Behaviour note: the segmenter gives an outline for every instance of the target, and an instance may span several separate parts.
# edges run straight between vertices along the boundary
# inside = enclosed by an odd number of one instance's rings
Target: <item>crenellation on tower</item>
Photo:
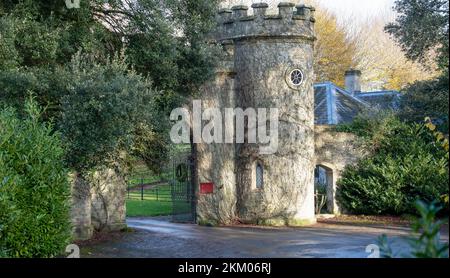
[[[233,6],[231,9],[233,13],[233,19],[235,20],[239,20],[240,18],[247,17],[248,13],[249,7],[245,5],[236,5],[238,6]]]
[[[291,2],[280,2],[278,5],[279,12],[279,16],[283,19],[288,20],[292,20],[294,14],[294,10],[295,4]]]
[[[218,12],[217,22],[219,26],[220,25],[227,23],[225,22],[230,22],[232,19],[232,11],[233,10],[224,8],[225,9],[220,9]]]
[[[255,3],[251,6],[253,10],[253,12],[255,19],[264,20],[265,15],[266,17],[267,10],[269,7],[270,6],[266,3]]]
[[[269,4],[263,3],[256,3],[251,6],[253,10],[253,15],[249,15],[249,7],[245,5],[240,5],[234,6],[230,9],[221,9],[218,13],[218,27],[214,35],[217,40],[239,39],[249,37],[280,37],[285,36],[293,38],[297,37],[313,41],[314,39],[314,7],[303,5],[296,5],[291,2],[280,2],[278,5],[278,14],[267,14]]]
[[[297,9],[295,16],[296,17],[306,20],[308,20],[314,23],[315,21],[315,8],[311,6],[303,5],[305,4],[301,4],[296,6],[296,11]]]

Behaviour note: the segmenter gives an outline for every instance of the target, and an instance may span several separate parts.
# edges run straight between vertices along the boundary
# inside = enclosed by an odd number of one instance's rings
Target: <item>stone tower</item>
[[[205,85],[202,97],[204,105],[203,109],[212,107],[246,108],[277,108],[279,116],[278,137],[278,147],[274,154],[261,154],[259,143],[228,144],[197,144],[197,182],[200,187],[205,184],[213,184],[214,190],[205,195],[199,190],[197,210],[199,222],[227,223],[237,221],[248,223],[275,225],[300,225],[314,222],[314,96],[313,87],[314,11],[312,7],[285,2],[278,4],[279,13],[273,15],[265,13],[269,6],[265,3],[252,4],[253,14],[248,16],[249,7],[241,5],[220,10],[217,17],[218,25],[213,38],[224,47],[225,54],[214,80]],[[235,126],[235,122],[226,124]]]

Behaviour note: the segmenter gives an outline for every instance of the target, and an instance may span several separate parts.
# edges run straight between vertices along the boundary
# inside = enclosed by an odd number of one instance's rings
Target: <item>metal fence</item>
[[[141,169],[133,173],[128,182],[127,191],[127,198],[130,200],[155,201],[162,202],[172,202],[171,193],[169,184],[169,180],[171,179],[172,170],[169,164],[162,172],[160,175],[155,175],[150,172],[145,166],[141,166]]]
[[[139,170],[133,173],[128,183],[127,192],[127,196],[128,200],[135,200],[153,202],[170,202],[172,209],[171,213],[175,222],[195,222],[196,216],[196,207],[194,187],[192,183],[192,177],[194,169],[190,150],[179,149],[172,153],[170,162],[165,167],[160,175],[155,176],[144,166],[138,164]]]
[[[160,183],[155,185],[147,184],[143,183],[143,184],[134,185],[130,184],[128,185],[127,194],[127,198],[130,200],[155,201],[164,202],[171,202],[172,198],[169,185]]]

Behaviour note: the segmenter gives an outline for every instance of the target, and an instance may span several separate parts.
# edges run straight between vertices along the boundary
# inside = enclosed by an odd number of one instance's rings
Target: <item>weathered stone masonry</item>
[[[248,6],[235,6],[230,10],[224,9],[219,12],[217,31],[214,35],[215,39],[224,46],[227,55],[214,80],[204,87],[202,98],[207,104],[203,109],[210,107],[249,108],[279,108],[279,137],[278,152],[272,155],[260,155],[258,144],[200,144],[196,146],[198,184],[211,182],[215,183],[214,194],[198,196],[197,214],[199,222],[229,223],[236,221],[251,223],[279,225],[299,225],[315,222],[314,207],[314,96],[313,85],[314,9],[300,4],[294,9],[295,4],[283,2],[278,5],[279,15],[266,15],[268,5],[264,3],[253,4],[253,16],[247,16]],[[263,169],[264,184],[262,188],[255,188],[255,165],[261,165]],[[289,79],[292,71],[297,69],[303,72],[303,82],[299,84],[292,84]]]
[[[341,212],[335,197],[337,186],[337,182],[346,166],[355,164],[360,159],[366,155],[366,149],[364,148],[362,140],[353,134],[336,131],[334,126],[320,125],[315,125],[315,165],[320,166],[327,169],[327,199],[328,203],[327,206],[330,213],[336,214]]]
[[[83,180],[78,178],[74,175],[71,177],[72,183],[71,216],[73,227],[73,237],[77,240],[86,240],[91,238],[94,230],[103,231],[118,231],[126,227],[125,216],[126,218],[126,208],[125,204],[126,192],[126,183],[124,179],[112,169],[108,169],[94,174],[91,181],[88,183]]]

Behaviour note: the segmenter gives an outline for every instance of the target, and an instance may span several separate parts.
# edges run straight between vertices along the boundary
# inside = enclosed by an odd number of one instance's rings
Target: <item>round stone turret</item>
[[[218,151],[200,152],[200,165],[208,165],[198,175],[205,180],[223,185],[217,191],[213,197],[205,196],[200,199],[198,213],[202,219],[213,218],[220,222],[230,218],[221,208],[233,208],[231,212],[240,221],[250,223],[276,225],[300,225],[315,222],[314,203],[314,96],[313,84],[314,80],[313,57],[315,36],[314,31],[314,8],[282,1],[278,6],[278,14],[267,14],[269,6],[265,3],[252,4],[253,14],[249,15],[249,8],[242,5],[220,10],[217,17],[217,30],[213,34],[216,41],[222,44],[230,60],[226,67],[222,68],[213,84],[232,84],[233,89],[206,92],[205,96],[215,99],[211,103],[225,103],[232,99],[233,108],[252,108],[256,111],[265,110],[267,114],[265,125],[269,127],[271,123],[270,115],[274,110],[278,110],[278,141],[270,144],[274,152],[262,152],[261,149],[267,147],[267,142],[245,142],[232,145],[232,159],[222,163],[216,162],[210,165],[207,158],[224,160],[224,156]],[[251,127],[246,123],[246,138]],[[220,149],[220,146],[208,146],[211,150]],[[223,72],[227,73],[225,78]]]
[[[237,145],[236,167],[238,198],[238,215],[242,221],[254,223],[299,225],[315,221],[314,206],[314,93],[313,87],[314,77],[313,64],[314,24],[314,8],[303,5],[296,6],[290,2],[280,2],[278,6],[278,14],[271,15],[266,12],[268,8],[266,3],[253,4],[253,16],[248,16],[243,6],[233,7],[235,13],[232,19],[220,25],[218,38],[234,41],[234,69],[236,73],[236,87],[235,96],[237,108],[275,108],[279,110],[278,144],[276,152],[267,154],[261,153],[261,143],[254,144],[246,143]],[[258,175],[262,171],[262,185],[258,187]]]

